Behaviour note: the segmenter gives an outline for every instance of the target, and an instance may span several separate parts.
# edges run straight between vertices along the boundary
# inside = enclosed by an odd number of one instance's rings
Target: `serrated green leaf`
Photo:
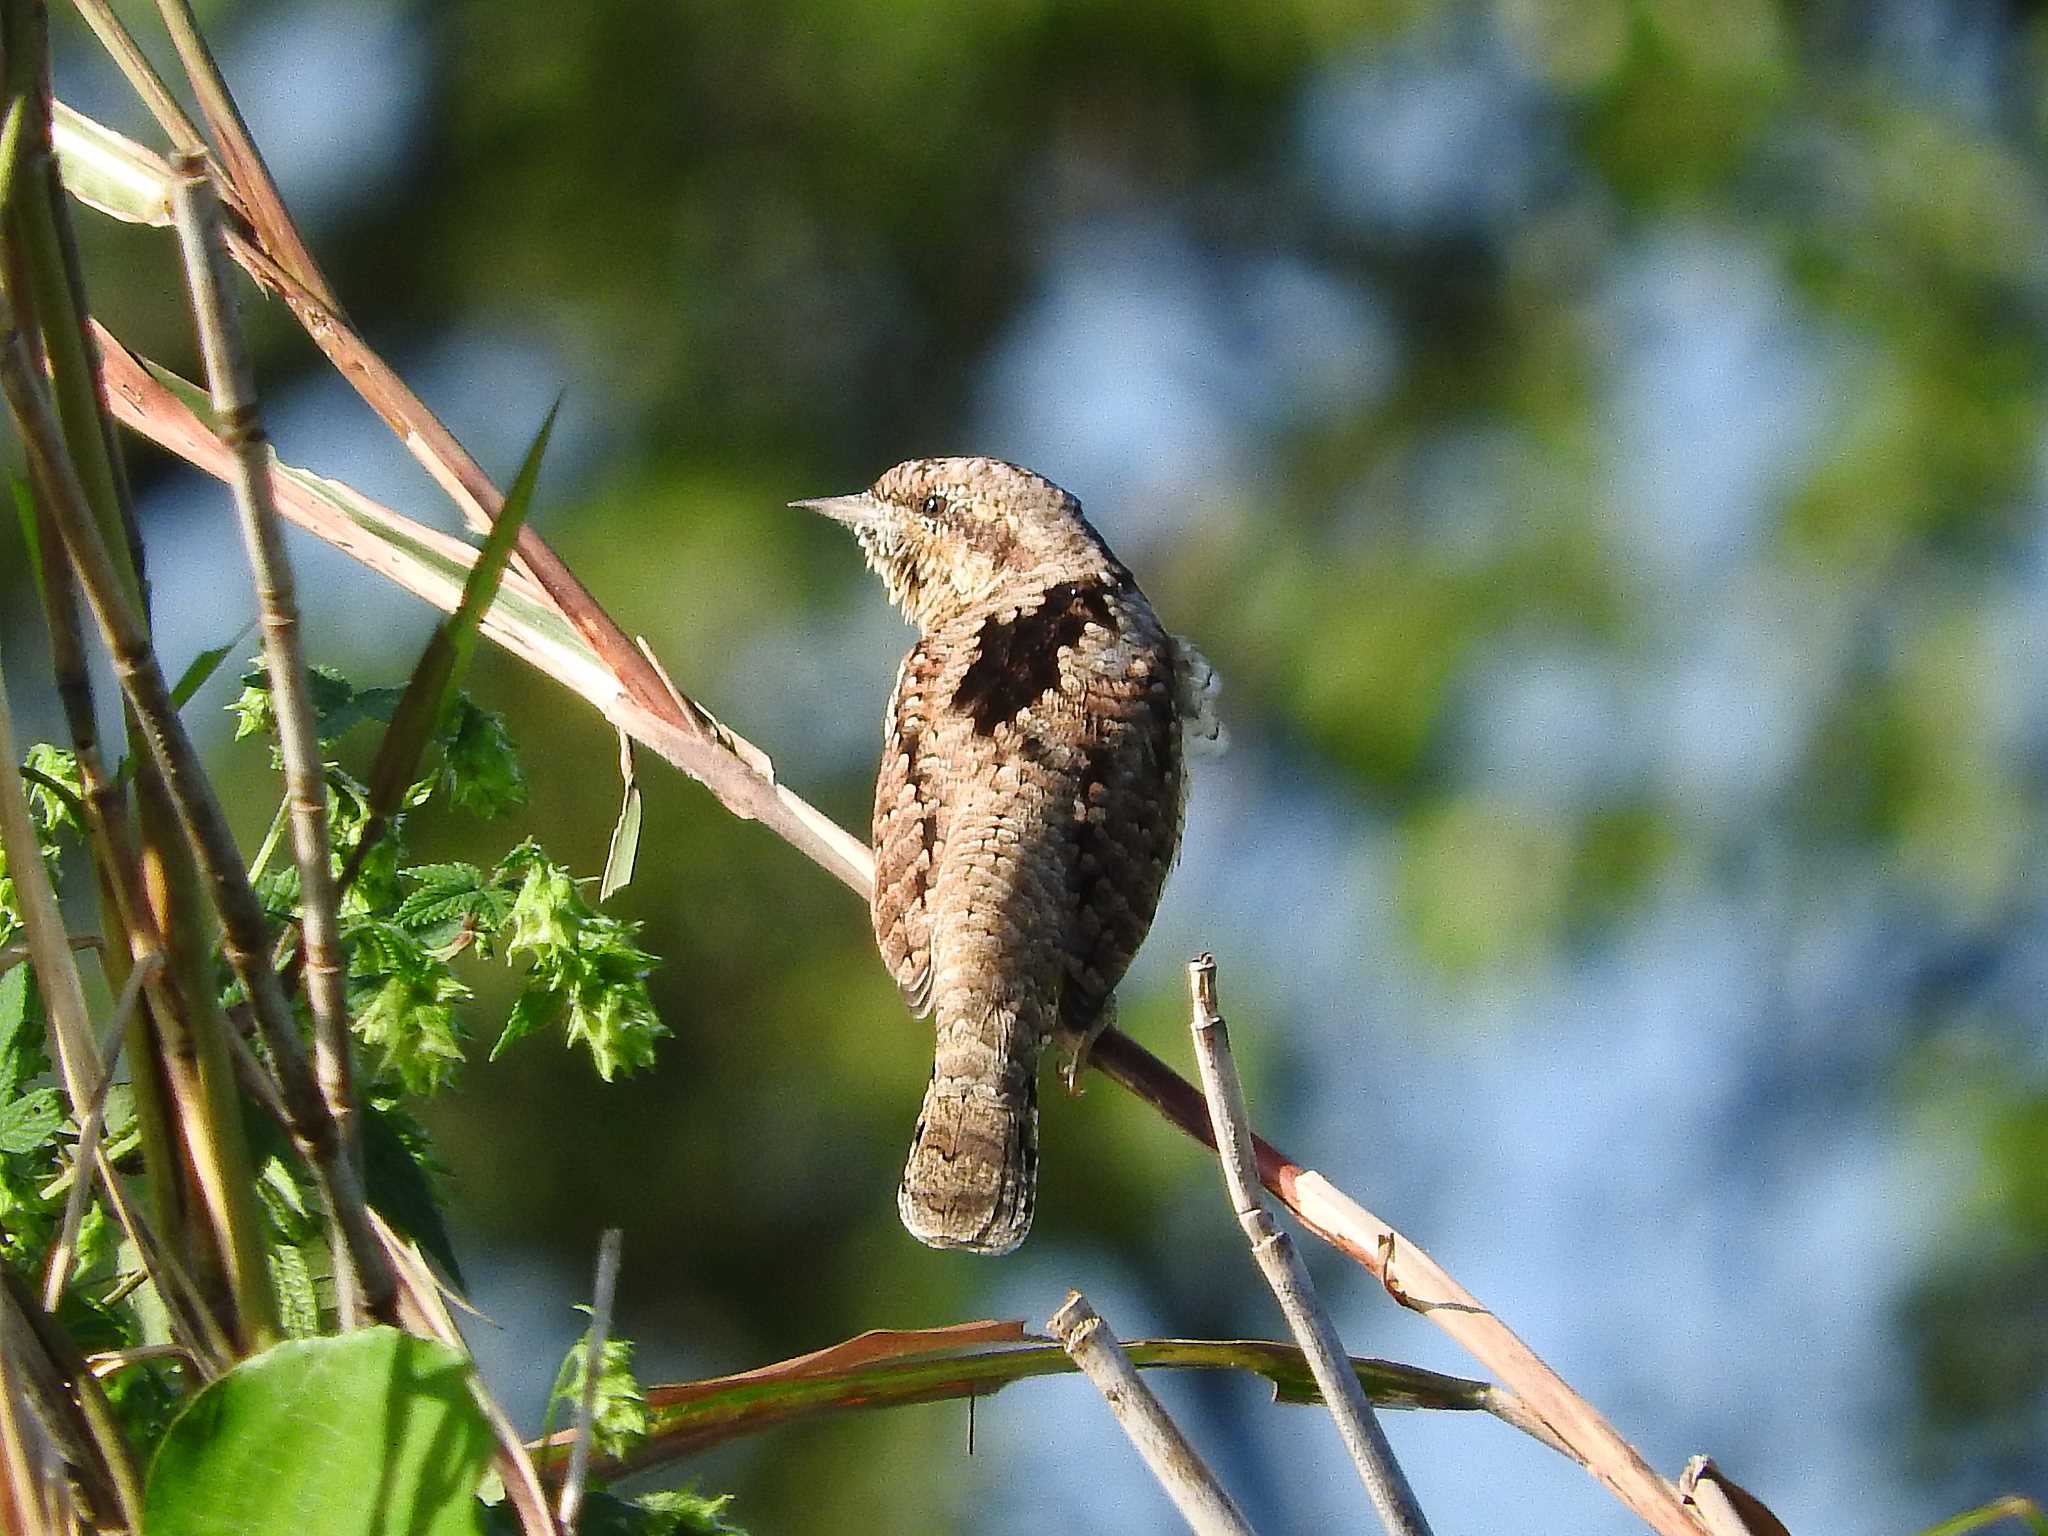
[[[28,799],[38,821],[45,831],[54,834],[61,826],[82,834],[85,817],[83,776],[75,752],[45,743],[37,743],[29,749],[23,769]]]
[[[506,1023],[488,1058],[494,1062],[506,1049],[559,1015],[566,1000],[563,992],[544,978],[530,976],[510,1012]]]
[[[742,1530],[722,1518],[732,1495],[705,1496],[686,1488],[646,1493],[629,1500],[601,1491],[586,1496],[579,1525],[580,1536],[746,1536]]]
[[[455,693],[441,731],[442,775],[454,803],[484,818],[495,817],[526,803],[527,792],[518,757],[500,715],[477,706],[466,694]]]
[[[19,1154],[37,1150],[50,1141],[66,1116],[57,1090],[45,1086],[0,1105],[0,1153]]]
[[[572,949],[576,941],[579,901],[573,880],[561,868],[542,862],[530,868],[516,898],[511,915],[512,934],[506,949],[510,955]]]
[[[436,1167],[423,1129],[399,1106],[374,1100],[365,1103],[361,1119],[361,1140],[366,1192],[374,1208],[437,1263],[458,1287],[464,1283],[451,1238],[443,1221],[431,1175]]]
[[[445,1085],[464,1058],[461,1032],[451,1005],[470,996],[469,989],[429,957],[429,969],[403,971],[386,976],[372,988],[351,997],[355,1032],[366,1043],[383,1048],[382,1070],[396,1074],[410,1092],[430,1093]]]
[[[478,1536],[483,1527],[476,1493],[491,1451],[492,1434],[470,1395],[468,1361],[448,1347],[378,1326],[339,1336],[288,1341],[242,1362],[198,1394],[166,1435],[148,1475],[143,1525],[151,1536],[295,1536],[344,1531],[351,1536]]]
[[[605,1340],[598,1372],[592,1423],[593,1447],[602,1455],[621,1458],[645,1441],[650,1427],[648,1403],[631,1369],[635,1346],[623,1337]],[[558,1409],[572,1421],[579,1411],[589,1354],[588,1332],[566,1354],[551,1397],[550,1414]]]

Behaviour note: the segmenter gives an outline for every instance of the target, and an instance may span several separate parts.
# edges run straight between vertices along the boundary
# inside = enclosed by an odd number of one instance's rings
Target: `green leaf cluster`
[[[466,1059],[470,1032],[461,1010],[475,995],[455,969],[460,957],[525,962],[522,986],[490,1052],[492,1058],[534,1031],[560,1022],[568,1044],[585,1048],[605,1081],[650,1066],[662,1026],[646,987],[655,957],[636,944],[638,925],[602,913],[585,897],[582,883],[528,839],[490,868],[464,862],[406,862],[406,823],[438,803],[494,818],[523,803],[526,786],[502,719],[457,691],[443,709],[432,741],[437,753],[380,828],[366,784],[336,763],[327,767],[333,864],[339,874],[355,864],[357,876],[343,898],[343,938],[348,952],[350,1013],[357,1036],[373,1050],[376,1080],[416,1094],[443,1089]],[[401,690],[355,687],[333,670],[315,668],[313,692],[322,743],[331,748],[359,724],[389,721]],[[231,706],[238,739],[276,731],[267,673],[258,664],[244,674],[242,692]],[[299,897],[296,871],[283,864],[260,874],[259,891],[279,922],[288,921]]]

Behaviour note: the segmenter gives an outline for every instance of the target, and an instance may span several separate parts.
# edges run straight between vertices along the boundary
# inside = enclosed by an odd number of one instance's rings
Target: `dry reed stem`
[[[1278,1229],[1260,1197],[1255,1152],[1243,1090],[1217,1003],[1215,959],[1206,953],[1188,965],[1192,1034],[1228,1194],[1256,1261],[1310,1367],[1374,1509],[1391,1536],[1429,1536],[1430,1527],[1351,1365],[1349,1356],[1287,1234]]]
[[[346,1000],[346,965],[341,942],[338,890],[330,862],[326,780],[303,645],[295,582],[270,486],[269,453],[248,355],[227,289],[227,273],[221,245],[219,204],[200,155],[179,156],[172,206],[220,437],[232,456],[234,497],[251,568],[277,721],[300,889],[300,927],[308,1003],[313,1018],[315,1076],[338,1142],[337,1156],[359,1172],[361,1165]],[[359,1278],[339,1226],[331,1225],[337,1315],[345,1332],[357,1322]]]
[[[1073,1291],[1046,1325],[1082,1372],[1098,1390],[1116,1420],[1192,1530],[1200,1536],[1254,1536],[1249,1522],[1141,1377],[1108,1326],[1078,1291]]]
[[[133,36],[105,0],[74,0],[73,4],[177,150],[205,152],[205,140]]]
[[[286,209],[273,177],[252,139],[187,0],[158,0],[158,11],[170,35],[207,124],[212,131],[230,180],[250,221],[272,257],[333,309],[340,307]]]
[[[25,794],[12,767],[21,755],[5,693],[4,672],[0,672],[0,846],[9,850],[9,865],[62,1081],[75,1108],[87,1104],[105,1068],[92,1035],[83,990],[52,886],[41,860]],[[101,1147],[91,1149],[116,1217],[130,1237],[176,1328],[192,1351],[217,1371],[233,1353],[190,1279],[158,1241],[131,1202]]]

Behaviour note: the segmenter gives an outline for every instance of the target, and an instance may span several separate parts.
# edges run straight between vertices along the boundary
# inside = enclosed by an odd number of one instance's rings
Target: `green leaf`
[[[469,989],[443,969],[408,969],[387,975],[375,987],[351,996],[355,1032],[367,1044],[383,1047],[382,1070],[395,1074],[410,1092],[430,1093],[445,1085],[464,1058],[461,1030],[454,1017],[452,1004],[470,997]]]
[[[483,817],[495,817],[526,803],[527,790],[515,750],[500,715],[484,709],[459,692],[453,697],[442,731],[442,778],[454,803]]]
[[[452,1241],[443,1220],[432,1176],[438,1169],[423,1129],[399,1104],[374,1097],[364,1103],[360,1124],[365,1190],[374,1208],[434,1260],[459,1288],[464,1282]]]
[[[255,623],[252,618],[224,644],[204,650],[197,654],[180,675],[172,690],[172,701],[175,706],[182,707],[211,677],[230,653],[239,647]]]
[[[578,1528],[582,1536],[745,1536],[742,1531],[722,1518],[732,1495],[705,1496],[686,1488],[652,1492],[627,1500],[600,1490],[585,1498]]]
[[[16,1038],[25,1020],[29,965],[22,961],[0,974],[0,1063],[4,1063],[14,1053]]]
[[[492,1434],[469,1393],[467,1360],[446,1346],[378,1326],[341,1336],[288,1341],[242,1362],[202,1391],[168,1431],[149,1472],[143,1526],[153,1536],[479,1536],[483,1528],[476,1493],[491,1451]]]
[[[407,930],[418,930],[465,917],[480,915],[496,906],[507,906],[502,894],[489,887],[482,869],[468,863],[444,863],[406,867],[400,874],[414,885],[396,909],[392,920]]]
[[[83,833],[85,789],[82,774],[75,752],[38,742],[28,750],[23,770],[26,793],[37,819],[46,832],[54,834],[60,827],[69,827],[74,833]]]
[[[0,1105],[0,1153],[19,1154],[36,1150],[47,1144],[64,1120],[64,1111],[57,1089],[44,1087]]]
[[[627,1455],[645,1441],[650,1429],[649,1405],[631,1369],[635,1346],[627,1339],[607,1338],[598,1370],[593,1419],[593,1448],[601,1455],[617,1458]],[[573,1422],[579,1413],[589,1353],[588,1332],[566,1354],[551,1397],[549,1413]]]
[[[564,992],[536,973],[529,977],[510,1013],[498,1040],[492,1047],[489,1059],[495,1061],[508,1048],[560,1014],[565,1001]]]
[[[1922,1532],[1920,1536],[1966,1536],[2008,1519],[2017,1521],[2037,1536],[2048,1536],[2048,1518],[2034,1499],[2016,1495],[2008,1495],[1942,1521]]]
[[[581,905],[573,881],[563,869],[543,861],[529,868],[510,915],[513,930],[507,954],[537,953],[572,948],[576,940],[577,908]]]

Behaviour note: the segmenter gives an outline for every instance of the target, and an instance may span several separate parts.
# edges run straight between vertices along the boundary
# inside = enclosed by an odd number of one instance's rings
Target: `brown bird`
[[[1148,930],[1179,841],[1184,801],[1183,733],[1211,741],[1221,736],[1207,707],[1215,674],[1193,649],[1164,630],[1137,585],[1062,489],[1025,468],[981,457],[914,460],[890,469],[866,493],[794,503],[845,523],[920,636],[902,663],[887,714],[873,825],[876,877],[871,916],[881,953],[915,1015],[935,1015],[935,1061],[898,1197],[903,1224],[924,1244],[996,1255],[1014,1249],[1030,1229],[1037,1182],[1037,1069],[1043,1047],[1056,1032],[1073,1047],[1076,1067],[1110,1016],[1111,995]]]

